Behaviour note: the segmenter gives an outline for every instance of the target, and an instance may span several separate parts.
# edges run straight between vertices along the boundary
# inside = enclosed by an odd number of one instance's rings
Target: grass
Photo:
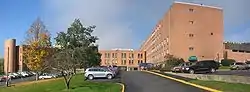
[[[120,92],[121,90],[121,86],[118,84],[107,82],[96,82],[84,81],[84,79],[83,75],[77,75],[73,77],[71,81],[70,90],[66,90],[65,87],[63,79],[54,80],[45,82],[37,83],[26,85],[20,85],[14,86],[7,88],[6,87],[0,88],[0,92]]]
[[[223,91],[224,92],[250,92],[250,85],[248,84],[232,83],[221,82],[215,81],[211,81],[195,80],[190,80],[189,82],[197,84],[208,87]]]
[[[220,90],[224,92],[250,92],[250,84],[233,83],[222,82],[216,81],[212,81],[198,80],[186,78],[181,77],[179,78],[176,76],[170,75],[165,73],[159,72],[155,72],[157,73],[158,73],[168,76],[172,77],[186,81],[188,81],[188,82],[204,86],[215,89]],[[152,71],[154,72],[156,71]]]
[[[230,69],[230,67],[228,66],[220,66],[219,70],[220,69]]]

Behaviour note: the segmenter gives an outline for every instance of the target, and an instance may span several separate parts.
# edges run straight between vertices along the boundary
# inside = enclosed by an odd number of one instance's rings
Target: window
[[[108,55],[108,58],[110,58],[110,53],[106,54]]]
[[[213,33],[210,33],[210,35],[213,35]]]
[[[126,58],[126,53],[124,53],[124,58]]]
[[[193,34],[189,34],[189,37],[193,37],[195,35]]]
[[[135,63],[133,61],[135,60],[131,60],[131,64]]]
[[[142,53],[140,57],[143,58],[143,57]]]
[[[192,24],[195,22],[190,20],[189,23]]]
[[[192,12],[195,10],[191,8],[190,7],[189,11]]]
[[[112,54],[112,58],[116,57],[115,56],[113,52]]]
[[[138,58],[140,58],[140,54],[138,54]]]
[[[190,49],[191,51],[195,49],[193,47],[189,47],[189,51]]]
[[[107,58],[107,53],[105,53],[105,58]]]
[[[117,58],[117,53],[115,53],[115,58]]]
[[[134,58],[134,54],[132,52],[131,57],[132,58]]]
[[[238,50],[232,50],[232,52],[238,52]]]
[[[138,60],[138,65],[140,62],[140,60]]]

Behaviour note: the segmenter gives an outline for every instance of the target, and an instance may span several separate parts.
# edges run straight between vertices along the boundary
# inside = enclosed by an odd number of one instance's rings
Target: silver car
[[[230,67],[231,70],[243,70],[248,69],[248,67],[246,63],[240,62],[235,62],[231,64]]]
[[[111,71],[107,69],[103,68],[87,68],[84,75],[86,76],[84,77],[90,80],[94,79],[95,78],[105,78],[112,79],[113,78],[115,74]]]

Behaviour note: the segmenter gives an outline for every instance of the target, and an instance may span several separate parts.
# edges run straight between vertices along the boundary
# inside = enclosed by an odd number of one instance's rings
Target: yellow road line
[[[121,92],[124,92],[125,91],[125,87],[124,84],[120,83],[116,83],[122,86],[122,88]]]
[[[207,87],[196,84],[192,83],[182,80],[171,77],[161,74],[149,71],[143,71],[146,72],[160,76],[165,78],[177,81],[182,83],[196,87],[202,89],[213,92],[222,92],[222,91],[214,89]]]

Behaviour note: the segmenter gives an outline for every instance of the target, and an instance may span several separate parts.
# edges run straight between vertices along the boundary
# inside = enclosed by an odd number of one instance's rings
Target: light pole
[[[7,88],[9,85],[9,73],[8,75],[9,69],[9,46],[7,49],[7,67],[6,76],[7,74],[6,83]]]

